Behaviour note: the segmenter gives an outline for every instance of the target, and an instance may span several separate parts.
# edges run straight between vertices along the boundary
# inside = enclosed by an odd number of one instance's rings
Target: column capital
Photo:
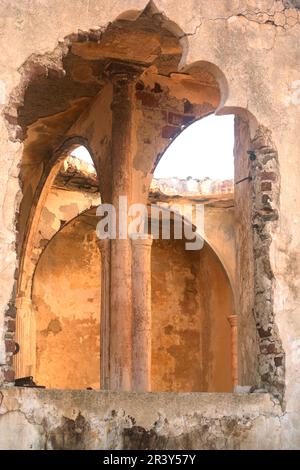
[[[105,69],[105,73],[107,77],[111,80],[113,84],[121,85],[124,84],[124,85],[131,81],[135,80],[138,76],[142,74],[145,68],[145,67],[140,64],[130,63],[119,61],[111,61],[106,64]]]
[[[231,327],[233,327],[237,326],[238,322],[238,316],[236,315],[230,315],[228,318],[229,323]]]
[[[131,241],[134,247],[135,246],[151,246],[153,242],[153,236],[150,234],[135,234],[132,238],[131,236]]]

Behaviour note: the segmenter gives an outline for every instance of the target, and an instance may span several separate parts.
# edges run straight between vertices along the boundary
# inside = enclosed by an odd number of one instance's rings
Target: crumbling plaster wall
[[[275,315],[286,356],[286,382],[285,401],[287,414],[281,422],[284,432],[289,432],[290,447],[299,441],[299,416],[300,370],[298,366],[300,353],[300,321],[298,296],[299,288],[300,211],[297,197],[300,175],[298,156],[300,149],[300,136],[298,129],[300,114],[298,81],[300,56],[299,39],[299,11],[291,7],[296,3],[267,0],[255,1],[247,0],[221,2],[217,1],[187,0],[183,3],[175,3],[168,0],[157,0],[156,6],[180,26],[187,35],[189,47],[184,56],[183,63],[189,64],[199,60],[206,60],[218,66],[226,76],[229,88],[227,99],[223,95],[225,108],[221,112],[237,111],[241,108],[249,110],[259,122],[272,131],[272,138],[277,148],[281,178],[280,205],[280,217],[277,231],[273,235],[271,246],[271,263],[275,281],[274,301]],[[85,30],[102,27],[125,10],[145,8],[145,1],[137,0],[111,3],[92,1],[88,3],[79,0],[68,4],[56,0],[25,3],[10,0],[1,4],[1,40],[5,46],[14,37],[13,54],[9,48],[3,46],[0,61],[0,105],[3,109],[13,88],[18,85],[20,78],[18,69],[31,53],[43,53],[53,50],[62,38],[78,29]],[[0,185],[1,222],[0,227],[1,279],[0,363],[5,364],[4,331],[4,315],[11,298],[14,282],[16,262],[15,241],[15,214],[21,197],[18,178],[18,165],[21,159],[22,146],[19,142],[10,142],[4,118],[0,122],[1,138],[1,164]],[[256,441],[256,447],[268,440],[266,428],[260,423],[260,441]],[[1,371],[5,378],[6,368]],[[285,443],[276,442],[279,446]]]
[[[89,387],[100,389],[100,282],[101,264],[100,253],[97,247],[97,239],[95,227],[95,218],[83,215],[64,227],[51,241],[47,246],[38,263],[33,282],[32,300],[36,319],[36,372],[34,379],[38,384],[51,388],[83,389]]]
[[[255,449],[296,448],[298,442],[280,432],[287,426],[287,417],[281,414],[281,410],[270,398],[268,394],[252,394],[248,396],[244,394],[150,393],[127,393],[83,390],[79,391],[39,390],[19,388],[3,390],[0,396],[0,427],[6,431],[0,433],[0,449],[110,449],[158,449]]]

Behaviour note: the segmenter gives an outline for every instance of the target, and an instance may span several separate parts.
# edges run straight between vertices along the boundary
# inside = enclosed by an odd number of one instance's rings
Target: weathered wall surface
[[[235,294],[236,270],[236,226],[238,219],[234,205],[234,183],[232,180],[224,181],[213,180],[206,178],[203,180],[174,178],[158,179],[153,178],[150,188],[149,201],[154,204],[158,201],[171,210],[172,206],[176,207],[178,212],[185,217],[184,210],[184,204],[196,203],[200,204],[204,204],[204,222],[203,227],[197,227],[198,232],[203,236],[216,253],[221,261],[226,271]],[[243,205],[241,205],[240,212],[243,212]]]
[[[232,391],[231,360],[231,337],[230,327],[227,318],[233,313],[233,304],[231,286],[219,260],[208,244],[200,251],[186,251],[182,240],[156,240],[152,247],[152,389],[159,391],[208,391],[223,392]],[[48,388],[77,389],[89,387],[99,388],[100,360],[99,356],[100,312],[100,283],[101,267],[99,251],[97,247],[95,228],[98,218],[88,212],[77,217],[56,234],[45,249],[37,265],[33,283],[33,305],[35,313],[37,334],[36,367],[35,382]],[[66,192],[61,190],[61,203]],[[41,220],[41,228],[47,223]],[[215,218],[216,226],[219,219]]]
[[[251,180],[243,178],[250,177],[250,160],[247,151],[250,147],[250,133],[248,124],[243,119],[236,117],[235,122],[235,144],[234,148],[235,176],[236,185],[234,197],[235,201],[235,215],[236,243],[239,248],[236,252],[236,309],[239,314],[239,326],[238,330],[240,347],[239,352],[239,377],[241,385],[259,385],[257,357],[258,350],[256,326],[253,320],[254,302],[254,273],[253,250],[253,239],[252,230],[245,230],[245,228],[252,227],[252,189]]]
[[[0,449],[175,449],[275,449],[279,447],[292,449],[297,447],[296,434],[299,439],[299,431],[287,427],[288,421],[287,416],[283,415],[279,406],[271,400],[268,394],[241,394],[159,393],[125,393],[97,391],[61,391],[55,390],[43,391],[21,388],[0,390]],[[288,438],[288,431],[294,432],[294,439]]]
[[[53,186],[48,193],[39,217],[37,217],[32,226],[31,243],[31,247],[28,251],[23,267],[22,278],[18,288],[19,293],[17,317],[16,322],[16,340],[20,348],[20,354],[14,356],[15,377],[21,377],[31,375],[36,376],[36,330],[35,315],[32,304],[32,287],[35,270],[41,255],[54,235],[67,223],[81,213],[93,206],[97,206],[100,202],[99,193],[95,193],[71,190],[64,190]]]
[[[72,222],[57,234],[47,247],[40,258],[34,278],[33,291],[33,307],[35,311],[37,333],[36,356],[37,360],[35,381],[40,385],[44,385],[48,388],[60,388],[83,389],[89,387],[100,388],[100,274],[101,264],[100,255],[97,245],[95,226],[90,224],[87,216],[82,216],[79,220]]]
[[[233,312],[233,305],[231,287],[220,262],[210,247],[206,243],[201,251],[185,251],[185,240],[155,240],[152,247],[152,378],[151,389],[155,391],[202,391],[227,392],[232,391],[231,360],[231,333],[229,323],[227,319]]]
[[[257,420],[256,434],[261,439],[253,441],[253,446],[267,446],[269,442],[268,429],[278,430],[271,446],[286,447],[288,440],[291,447],[299,446],[300,378],[300,314],[298,297],[300,286],[300,209],[297,197],[300,177],[298,157],[300,150],[300,134],[297,129],[300,118],[299,91],[299,75],[300,49],[299,45],[300,21],[299,10],[291,7],[297,3],[268,0],[213,1],[187,0],[183,3],[175,3],[168,0],[157,0],[155,4],[187,34],[188,49],[184,49],[183,66],[201,60],[207,61],[217,66],[224,74],[228,83],[228,93],[222,95],[222,103],[225,107],[220,112],[238,112],[241,108],[246,109],[263,125],[272,131],[272,138],[277,148],[281,180],[279,225],[271,241],[271,266],[274,277],[274,313],[286,355],[285,402],[287,413],[283,419],[276,422],[281,429],[273,428],[274,422],[268,415]],[[19,69],[31,54],[43,54],[54,49],[63,38],[75,31],[103,27],[125,10],[145,8],[144,0],[127,0],[123,2],[105,2],[91,1],[61,2],[57,0],[33,1],[29,3],[16,1],[1,2],[1,40],[3,44],[0,62],[0,101],[1,111],[6,107],[11,90],[19,84],[20,78]],[[23,144],[9,140],[6,123],[3,117],[0,122],[1,140],[0,207],[0,258],[1,263],[0,281],[2,286],[0,296],[0,364],[7,364],[1,370],[1,380],[12,380],[5,352],[4,325],[15,313],[8,307],[13,291],[16,263],[15,236],[15,214],[21,197],[18,176]],[[14,37],[13,51],[6,46]],[[4,316],[8,310],[9,315],[5,321]],[[284,435],[281,442],[277,437]]]
[[[220,91],[216,81],[212,75],[205,76],[206,82],[201,84],[193,77],[178,74],[175,78],[162,76],[146,71],[136,85],[134,120],[136,139],[133,151],[133,177],[135,182],[133,198],[137,201],[142,201],[148,198],[148,192],[154,171],[165,150],[173,139],[181,132],[183,126],[186,126],[195,120],[208,115],[216,109],[220,101]]]
[[[31,263],[31,267],[27,266],[27,276],[30,278],[27,283],[30,283],[38,260],[41,254],[53,236],[68,222],[93,206],[97,206],[100,202],[99,194],[94,194],[82,191],[73,191],[63,190],[59,188],[52,187],[48,194],[39,219],[36,223],[36,229],[35,238],[33,242],[31,254],[26,264]],[[24,285],[26,285],[26,279],[24,280]]]

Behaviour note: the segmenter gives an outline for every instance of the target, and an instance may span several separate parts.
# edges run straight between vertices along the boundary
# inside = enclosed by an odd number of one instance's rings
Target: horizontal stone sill
[[[209,419],[216,419],[227,416],[254,418],[259,415],[281,415],[283,411],[275,399],[267,393],[181,393],[159,392],[144,393],[85,390],[65,390],[13,387],[0,390],[0,415],[9,411],[19,411],[32,414],[36,412],[40,415],[47,412],[47,405],[58,415],[72,418],[80,412],[85,415],[97,415],[97,419],[105,419],[112,413],[120,413],[134,417],[137,424],[145,428],[151,427],[161,414],[170,420],[185,416],[200,415]]]

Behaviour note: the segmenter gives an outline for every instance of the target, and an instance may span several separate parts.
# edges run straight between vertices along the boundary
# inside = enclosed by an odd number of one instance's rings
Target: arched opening
[[[234,115],[217,116],[213,113],[208,116],[200,119],[193,122],[187,126],[182,125],[182,131],[171,143],[156,166],[153,177],[157,179],[174,178],[199,181],[206,179],[210,179],[217,182],[222,182],[234,179],[234,160],[233,156],[234,138]],[[191,183],[187,183],[186,192],[197,192],[196,184]]]
[[[99,283],[101,268],[100,252],[97,247],[96,226],[97,220],[93,212],[87,211],[73,219],[54,235],[40,257],[34,275],[32,293],[32,304],[36,319],[36,363],[35,382],[48,388],[73,389],[100,389],[100,306]]]
[[[211,237],[209,241],[235,288],[235,311],[239,318],[239,354],[238,381],[240,385],[266,388],[281,396],[283,391],[284,356],[273,314],[273,279],[269,259],[270,231],[276,218],[279,189],[279,177],[276,152],[269,132],[257,123],[247,110],[224,107],[228,94],[228,87],[225,77],[216,65],[202,61],[181,69],[186,51],[186,37],[150,2],[142,12],[131,12],[109,24],[105,31],[95,30],[69,35],[53,54],[30,58],[21,69],[22,82],[11,98],[6,114],[11,140],[22,141],[24,149],[21,168],[22,199],[18,221],[18,247],[20,266],[16,302],[18,323],[32,287],[32,265],[36,265],[34,239],[49,189],[55,179],[62,159],[76,146],[83,145],[90,151],[98,176],[102,202],[115,204],[118,216],[120,196],[126,196],[129,204],[158,201],[169,204],[170,198],[157,188],[149,190],[155,168],[172,140],[189,124],[212,114],[235,114],[235,167],[236,275],[231,275],[225,244],[217,251],[218,236],[214,235],[213,213],[210,219]],[[107,243],[106,268],[102,282],[105,296],[101,298],[101,345],[107,340],[102,355],[109,358],[101,373],[105,380],[104,388],[127,390],[134,388],[134,362],[138,355],[133,360],[135,315],[146,306],[149,324],[148,289],[137,289],[149,285],[148,270],[140,264],[138,273],[134,272],[133,242],[119,238]],[[8,344],[6,370],[8,383],[13,381],[12,355],[14,351],[12,331],[7,331]],[[142,334],[145,340],[141,352],[149,376],[148,326],[143,325]],[[212,197],[210,203],[205,192],[201,197],[207,207],[217,203],[218,198]],[[77,185],[80,179],[76,173],[65,184]],[[224,193],[222,189],[221,207],[212,206],[221,213]],[[22,376],[31,374],[31,363]],[[88,185],[96,179],[90,176]],[[150,390],[149,382],[143,389]],[[61,218],[62,226],[67,219]]]
[[[151,382],[153,391],[230,391],[232,386],[230,326],[226,317],[232,310],[232,296],[226,274],[217,256],[207,242],[200,252],[185,251],[185,240],[159,240],[153,240],[151,277],[152,291],[152,343]],[[100,388],[100,339],[101,259],[95,230],[98,220],[95,209],[89,209],[69,221],[51,238],[39,258],[33,278],[32,295],[32,307],[36,321],[36,368],[34,376],[37,384],[52,388],[69,389]],[[219,295],[211,295],[215,290]]]
[[[201,250],[195,251],[188,251],[185,247],[186,240],[171,240],[158,239],[153,241],[152,252],[152,391],[158,391],[229,392],[233,390],[231,336],[231,329],[228,317],[232,315],[233,309],[232,291],[226,274],[220,261],[210,246],[206,242]]]
[[[158,390],[231,392],[236,384],[236,373],[233,369],[236,351],[232,351],[232,319],[235,315],[234,297],[235,265],[235,249],[234,201],[233,180],[234,176],[233,153],[234,133],[233,116],[218,117],[211,115],[189,125],[172,141],[156,166],[149,194],[154,192],[159,193],[169,207],[176,204],[184,215],[187,205],[203,205],[204,226],[198,228],[210,243],[201,244],[198,250],[186,250],[186,240],[175,240],[174,236],[169,240],[155,240],[153,244],[152,261],[152,269],[155,274],[152,284],[152,316],[154,328],[152,346],[154,371],[153,388]],[[161,253],[157,258],[153,258],[155,249]],[[157,317],[156,310],[160,311]]]
[[[84,259],[84,241],[89,242],[90,225],[86,224],[81,227],[82,245],[78,250],[80,235],[73,237],[64,245],[64,231],[71,221],[81,213],[100,203],[99,186],[97,173],[89,152],[83,145],[78,145],[75,140],[59,157],[38,196],[36,204],[32,209],[32,217],[21,256],[23,268],[19,280],[17,299],[18,311],[16,329],[17,352],[14,357],[16,385],[36,384],[54,388],[67,388],[75,383],[71,378],[76,376],[74,369],[74,357],[72,362],[68,361],[67,357],[73,358],[70,348],[71,341],[75,341],[74,333],[78,336],[78,344],[73,343],[73,355],[80,350],[80,338],[75,327],[67,331],[66,323],[78,320],[85,324],[84,311],[82,311],[83,319],[72,305],[76,305],[76,289],[72,288],[71,276],[81,276],[76,271],[76,263],[68,264],[68,251],[77,255],[79,268]],[[96,308],[93,320],[99,324],[100,313]],[[98,372],[100,368],[99,354],[95,356]],[[83,371],[78,364],[75,370]],[[63,285],[66,290],[59,290]],[[59,344],[54,342],[59,337]],[[84,383],[78,380],[78,384]]]

